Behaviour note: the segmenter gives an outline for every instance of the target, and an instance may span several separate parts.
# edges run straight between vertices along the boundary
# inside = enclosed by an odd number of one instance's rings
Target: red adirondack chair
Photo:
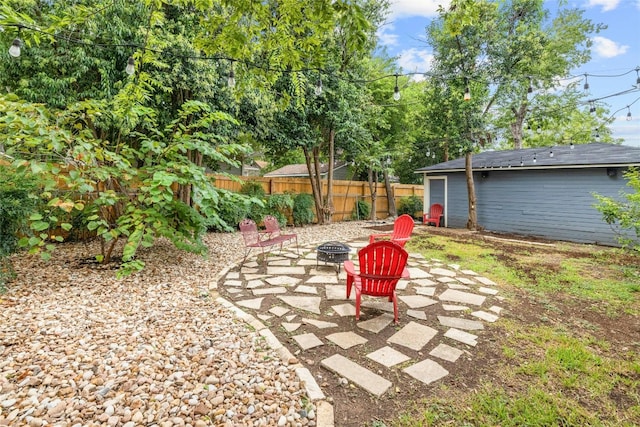
[[[393,302],[394,310],[394,322],[398,324],[398,306],[395,288],[400,278],[409,278],[409,273],[406,267],[408,253],[399,245],[390,241],[379,241],[368,245],[358,252],[359,262],[359,273],[356,273],[354,263],[350,261],[344,261],[344,268],[347,274],[346,285],[347,300],[350,296],[352,287],[355,287],[356,297],[356,320],[359,320],[361,299],[362,295],[386,297]]]
[[[439,227],[441,220],[443,216],[443,205],[436,203],[431,205],[428,215],[426,212],[423,216],[423,224],[427,224],[434,223],[436,227]]]
[[[369,244],[379,240],[389,240],[403,247],[410,238],[415,224],[413,219],[410,215],[404,214],[395,219],[393,233],[383,233],[370,235]]]

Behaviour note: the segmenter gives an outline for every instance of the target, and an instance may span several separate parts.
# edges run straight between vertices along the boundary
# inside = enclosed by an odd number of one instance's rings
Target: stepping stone
[[[291,260],[289,259],[285,259],[287,260],[279,260],[271,261],[270,260],[269,265],[278,266],[291,266]]]
[[[291,315],[289,315],[284,318],[289,322],[290,322],[296,317],[298,316],[295,314]]]
[[[375,396],[380,397],[392,386],[391,382],[384,378],[365,368],[338,354],[332,356],[321,361],[321,365],[333,372],[347,379]]]
[[[278,286],[292,286],[296,285],[301,282],[302,279],[298,278],[294,278],[287,276],[276,276],[278,277],[273,277],[265,279],[267,283],[271,285]]]
[[[295,369],[295,373],[305,388],[307,397],[313,402],[315,402],[316,408],[317,419],[326,420],[324,421],[331,420],[331,423],[327,423],[326,425],[333,425],[333,407],[328,403],[323,401],[326,397],[317,383],[315,378],[307,368],[300,367]],[[328,408],[321,403],[330,406]]]
[[[294,292],[309,294],[318,294],[317,288],[313,286],[309,286],[301,285],[294,289]]]
[[[396,290],[404,290],[406,289],[409,282],[408,280],[399,280],[396,286]]]
[[[288,332],[292,332],[298,329],[302,324],[300,323],[294,323],[284,322],[280,325]]]
[[[259,263],[254,260],[255,261],[250,261],[245,263],[243,267],[253,268],[257,268],[261,265]]]
[[[269,308],[269,312],[279,317],[280,317],[289,312],[291,310],[289,309],[281,306],[277,306],[270,309]]]
[[[316,260],[317,256],[316,251],[308,253],[304,258],[306,259],[315,260]],[[315,265],[315,262],[314,263]]]
[[[327,300],[346,300],[346,285],[325,285],[325,291]],[[355,290],[352,288],[351,294],[349,300],[355,300]]]
[[[268,287],[270,288],[253,289],[252,291],[254,296],[262,295],[279,294],[283,294],[287,293],[287,289],[283,287]]]
[[[426,320],[427,318],[426,313],[422,311],[412,310],[407,310],[407,315],[414,318],[421,320]]]
[[[496,289],[483,287],[478,288],[478,290],[479,292],[484,294],[495,295],[499,293],[500,292]]]
[[[244,267],[239,271],[243,274],[256,274],[260,271],[259,270],[258,268],[250,268]]]
[[[303,350],[309,349],[323,345],[323,343],[317,336],[312,333],[308,333],[304,334],[298,335],[292,337],[298,344]]]
[[[260,320],[265,321],[266,321],[272,318],[273,316],[262,314],[257,314],[257,316]]]
[[[236,304],[237,304],[244,307],[249,308],[256,310],[260,309],[261,304],[264,299],[265,298],[254,298],[256,299],[243,300],[237,301]]]
[[[431,339],[437,335],[438,331],[428,326],[411,321],[400,330],[389,338],[387,342],[407,347],[416,351],[420,351]]]
[[[365,356],[374,361],[387,367],[390,367],[406,361],[411,358],[398,351],[389,346],[385,346]]]
[[[471,290],[468,286],[458,283],[449,283],[448,286],[449,289],[466,290]]]
[[[228,293],[233,294],[238,294],[243,292],[243,290],[239,288],[229,288],[227,291]]]
[[[498,320],[500,316],[483,311],[476,311],[471,313],[471,315],[479,318],[488,322],[494,322]]]
[[[364,300],[364,295],[361,304],[361,308],[364,307],[392,313],[394,312],[393,306],[393,302],[389,302],[385,300],[384,302],[380,301],[381,298],[375,298],[367,296],[367,300]],[[352,290],[352,294],[356,292]]]
[[[466,306],[455,305],[443,304],[442,306],[444,310],[449,311],[462,311],[467,310],[470,308]]]
[[[411,280],[412,283],[417,285],[420,286],[435,286],[437,283],[435,281],[428,279],[419,279],[417,280]]]
[[[250,281],[252,280],[263,279],[270,276],[263,274],[244,274],[244,279]]]
[[[242,285],[242,281],[240,280],[227,280],[224,282],[224,286],[233,287],[241,287]]]
[[[450,328],[444,335],[444,336],[463,343],[475,347],[477,344],[477,336],[454,328]]]
[[[482,284],[490,286],[496,286],[497,284],[491,280],[487,278],[481,276],[477,276],[475,279]]]
[[[458,329],[473,330],[481,330],[485,328],[482,323],[478,321],[454,317],[441,316],[437,316],[440,323],[444,326],[450,327]]]
[[[412,259],[413,258],[420,260],[424,260],[424,256],[420,253],[409,253],[409,255]]]
[[[348,303],[344,304],[332,306],[332,308],[338,315],[342,317],[349,316],[355,316],[356,312],[355,308],[356,307],[351,304]]]
[[[339,326],[338,325],[338,324],[331,322],[329,322],[318,320],[306,318],[302,318],[301,321],[306,324],[310,324],[317,327],[317,328],[322,329],[330,328]]]
[[[466,285],[475,285],[476,283],[476,282],[470,279],[463,277],[458,277],[457,280],[462,283]]]
[[[317,268],[313,268],[308,272],[308,276],[312,276],[314,277],[318,276],[331,277],[335,278],[337,270],[334,264],[330,264],[324,265],[320,264]]]
[[[436,304],[439,302],[432,299],[424,296],[418,295],[404,295],[397,297],[401,300],[411,308],[413,309],[417,308],[421,308]]]
[[[453,269],[455,270],[459,270],[460,269],[460,265],[456,264],[449,264],[448,266]]]
[[[228,272],[226,276],[227,279],[239,279],[240,277],[240,273],[238,272]]]
[[[449,374],[448,371],[436,362],[429,359],[423,361],[415,364],[403,370],[406,373],[416,379],[426,384],[429,384],[442,378]]]
[[[278,296],[278,298],[287,304],[293,307],[307,311],[317,314],[320,314],[320,307],[321,297],[301,296]]]
[[[454,277],[458,274],[455,272],[447,269],[441,268],[432,268],[429,272],[433,275],[446,276],[450,277]]]
[[[421,295],[430,296],[434,296],[436,289],[435,287],[417,287],[416,289],[415,287],[416,294]]]
[[[432,275],[425,271],[419,268],[413,267],[409,267],[408,270],[410,275],[409,276],[412,280],[415,279],[429,278],[433,276]]]
[[[446,283],[457,282],[457,280],[451,277],[450,277],[444,276],[446,277],[440,277],[436,279],[438,282],[442,283]]]
[[[435,357],[452,362],[456,362],[459,357],[465,352],[456,348],[443,343],[441,343],[430,352],[429,354]]]
[[[363,344],[367,342],[367,339],[353,332],[342,332],[331,334],[325,337],[343,349],[348,349],[354,346]]]
[[[289,266],[291,267],[267,267],[267,274],[276,276],[277,275],[305,275],[306,271],[304,267],[300,266],[301,267],[295,267]]]
[[[493,306],[489,308],[489,310],[497,314],[501,314],[501,313],[503,310],[503,308],[498,306]]]
[[[462,273],[466,275],[473,276],[477,276],[477,273],[471,270],[461,270]]]
[[[316,261],[315,260],[307,259],[302,259],[298,261],[296,265],[299,266],[305,266],[316,265]]]
[[[338,284],[338,280],[335,274],[333,275],[322,275],[314,276],[308,279],[305,283],[310,284],[310,283],[325,284]]]
[[[478,305],[478,306],[483,304],[486,298],[487,297],[475,294],[452,289],[446,289],[438,298],[443,301],[448,301],[466,304]]]
[[[378,333],[388,326],[393,320],[393,315],[384,314],[383,315],[361,322],[357,322],[357,326],[362,329],[369,331],[369,332]]]
[[[266,285],[265,284],[265,282],[261,280],[249,280],[246,287],[249,289],[252,289]]]

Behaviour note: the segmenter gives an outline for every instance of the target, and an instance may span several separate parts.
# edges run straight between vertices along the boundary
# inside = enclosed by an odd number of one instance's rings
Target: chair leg
[[[395,290],[392,297],[394,308],[394,323],[397,324],[399,323],[398,316],[398,308],[396,295]]]
[[[360,308],[361,298],[361,294],[357,289],[356,291],[356,318],[355,316],[356,321],[359,320],[360,316]]]
[[[348,274],[346,281],[346,298],[349,299],[350,297],[351,292],[353,283],[353,276],[349,275]]]

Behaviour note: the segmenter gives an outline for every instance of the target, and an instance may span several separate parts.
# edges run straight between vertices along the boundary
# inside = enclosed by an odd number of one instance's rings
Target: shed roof
[[[291,164],[272,171],[264,175],[264,177],[305,177],[310,176],[306,164]],[[328,173],[328,164],[320,164],[320,171],[321,175]],[[346,166],[346,163],[341,163],[334,166],[334,171],[335,171]]]
[[[472,155],[472,170],[480,170],[488,168],[539,169],[579,168],[640,166],[640,147],[600,143],[582,144],[532,148],[515,150],[487,151]],[[418,169],[415,173],[452,172],[465,171],[465,157],[457,159]]]

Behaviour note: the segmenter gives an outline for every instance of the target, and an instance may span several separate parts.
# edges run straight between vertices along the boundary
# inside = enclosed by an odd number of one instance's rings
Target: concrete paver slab
[[[272,275],[305,275],[307,270],[302,266],[291,266],[287,267],[269,266],[267,268],[267,274]]]
[[[460,311],[469,310],[469,307],[465,306],[458,305],[444,304],[443,303],[442,307],[444,310],[449,311]]]
[[[465,270],[461,270],[461,274],[462,273],[466,275],[473,276],[477,276],[477,273],[471,270],[467,270],[469,269]]]
[[[404,290],[407,288],[409,281],[407,280],[399,280],[397,284],[396,285],[396,290]]]
[[[431,278],[432,276],[430,273],[420,268],[414,267],[409,267],[406,269],[408,269],[410,276],[409,276],[412,280],[415,279]]]
[[[248,289],[252,289],[264,286],[265,284],[266,283],[262,280],[258,280],[260,279],[256,280],[250,280],[248,281],[246,286]]]
[[[457,360],[464,352],[461,350],[443,343],[441,343],[433,349],[429,354],[432,356],[451,362],[456,362]]]
[[[485,328],[482,323],[478,321],[454,317],[441,316],[437,316],[439,321],[443,326],[452,327],[457,329],[472,330],[481,330]]]
[[[357,326],[362,329],[369,331],[369,332],[378,333],[388,326],[393,320],[393,315],[385,314],[365,321],[361,321],[357,322]]]
[[[458,282],[455,278],[446,276],[442,276],[444,277],[439,277],[435,280],[440,283],[456,283]]]
[[[316,261],[311,259],[302,259],[298,261],[297,261],[296,265],[299,266],[303,266],[316,265]]]
[[[309,294],[318,294],[318,290],[315,286],[299,285],[294,290],[294,292]]]
[[[447,289],[441,295],[440,293],[439,299],[442,301],[448,301],[466,304],[478,305],[479,306],[483,304],[486,298],[485,296],[480,295],[468,292],[464,292],[459,290]]]
[[[424,383],[429,384],[440,379],[449,374],[448,371],[436,362],[429,359],[426,359],[421,362],[415,364],[403,370],[407,374]]]
[[[497,289],[484,287],[481,287],[477,290],[481,293],[491,295],[496,295],[500,292]]]
[[[429,279],[419,279],[415,280],[411,280],[410,282],[420,286],[427,286],[429,287],[434,286],[438,283],[437,282]]]
[[[283,287],[270,287],[266,288],[261,288],[253,289],[252,291],[253,295],[257,296],[260,295],[283,294],[287,293],[287,289]]]
[[[295,314],[291,314],[293,315],[289,315],[285,316],[285,319],[289,322],[290,322],[295,318],[298,316]]]
[[[439,302],[425,296],[417,295],[402,295],[397,298],[402,301],[408,306],[413,309],[417,308],[421,308],[436,304]]]
[[[328,285],[324,287],[327,300],[346,300],[346,285]],[[355,292],[353,288],[350,296],[350,300],[355,300]]]
[[[355,316],[356,313],[355,306],[351,304],[347,303],[344,304],[331,306],[333,307],[332,308],[338,315],[342,317],[349,316]]]
[[[497,314],[501,314],[501,313],[503,310],[503,308],[498,306],[494,306],[496,305],[489,307],[489,310]]]
[[[325,399],[325,395],[324,394],[318,385],[315,379],[311,373],[307,368],[296,368],[295,372],[300,380],[304,383],[307,395],[311,401],[315,401]],[[320,417],[319,411],[319,406],[317,407],[318,417]],[[333,418],[333,412],[331,409],[331,418]]]
[[[392,383],[386,379],[338,354],[332,356],[321,361],[321,365],[333,372],[346,378],[350,381],[354,383],[375,396],[380,397],[391,387]]]
[[[298,335],[292,337],[302,349],[302,350],[306,350],[323,345],[324,344],[315,334],[311,333],[304,334]]]
[[[243,274],[244,279],[248,281],[252,280],[263,279],[270,276],[263,274]]]
[[[302,324],[303,323],[296,323],[282,322],[281,325],[287,332],[292,332],[298,329]]]
[[[482,276],[479,276],[475,278],[477,281],[485,285],[492,286],[496,286],[497,284],[493,281],[487,278]]]
[[[242,300],[235,302],[239,305],[248,308],[256,310],[260,309],[260,307],[264,298],[262,297],[263,298],[259,298],[244,300]]]
[[[483,311],[476,311],[471,313],[471,315],[479,318],[488,322],[494,322],[498,320],[500,318],[497,315]]]
[[[417,287],[416,289],[415,287],[416,294],[421,295],[430,296],[434,296],[436,289],[435,287]]]
[[[289,259],[284,259],[282,260],[270,260],[269,263],[270,266],[291,266],[292,261]]]
[[[308,311],[316,314],[320,314],[320,307],[321,297],[303,296],[294,296],[284,295],[286,296],[279,295],[278,298],[287,304],[293,307]]]
[[[466,285],[475,285],[476,283],[476,282],[470,279],[463,277],[457,277],[457,280]]]
[[[366,355],[370,359],[387,367],[390,367],[406,361],[411,358],[389,346],[386,346]]]
[[[330,334],[325,337],[343,349],[347,349],[357,345],[365,344],[368,340],[365,338],[351,331],[341,332]]]
[[[458,283],[449,283],[448,286],[449,289],[466,290],[471,290],[471,288],[469,286]]]
[[[257,314],[257,316],[260,320],[265,321],[269,320],[270,319],[274,317],[270,315],[261,314]]]
[[[338,279],[335,274],[331,275],[323,274],[324,275],[319,275],[310,277],[305,283],[310,284],[338,284]]]
[[[434,337],[438,334],[437,330],[425,325],[411,321],[400,330],[390,337],[387,342],[407,347],[414,350],[419,351]]]
[[[243,282],[240,280],[227,280],[224,282],[224,286],[231,287],[241,287]]]
[[[443,268],[432,268],[429,272],[433,275],[443,276],[454,277],[458,274],[454,271],[453,271]]]
[[[477,336],[458,329],[450,328],[444,335],[444,336],[463,343],[475,347],[477,344]]]
[[[427,318],[426,314],[424,311],[412,310],[407,310],[407,315],[414,318],[421,320],[426,320]]]
[[[303,323],[312,325],[320,329],[325,329],[339,326],[336,323],[306,318],[302,318],[301,320]]]
[[[291,276],[281,275],[283,276],[269,277],[264,280],[271,285],[278,286],[294,286],[300,283],[303,279],[290,277]]]
[[[393,313],[394,309],[393,308],[393,302],[388,302],[386,299],[367,296],[363,296],[361,303],[361,313],[362,311],[362,307],[364,307],[387,312]],[[354,293],[356,291],[351,291]]]
[[[276,306],[269,309],[269,312],[279,317],[280,317],[289,312],[291,310],[290,309],[280,306]]]

